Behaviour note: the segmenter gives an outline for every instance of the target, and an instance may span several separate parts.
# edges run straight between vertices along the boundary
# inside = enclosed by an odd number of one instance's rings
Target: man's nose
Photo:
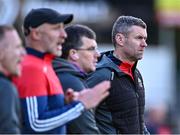
[[[60,37],[67,38],[67,34],[65,30],[64,29],[60,29]]]
[[[100,57],[100,53],[98,49],[95,50],[95,55],[96,57]]]

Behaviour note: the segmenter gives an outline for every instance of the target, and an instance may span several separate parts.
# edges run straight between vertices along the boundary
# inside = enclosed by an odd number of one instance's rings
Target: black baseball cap
[[[35,28],[45,23],[53,24],[60,23],[68,24],[69,23],[73,20],[73,14],[61,14],[58,12],[52,9],[48,8],[40,8],[36,9],[32,9],[27,15],[24,20],[24,25],[23,23],[24,29],[24,34],[27,35],[29,34],[30,30],[29,28]]]

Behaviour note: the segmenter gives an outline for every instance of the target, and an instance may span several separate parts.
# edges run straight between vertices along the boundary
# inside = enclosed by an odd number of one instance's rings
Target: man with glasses
[[[85,79],[87,75],[87,73],[94,71],[95,71],[96,67],[97,60],[99,56],[97,49],[96,36],[95,32],[88,27],[83,25],[76,24],[65,28],[65,30],[68,36],[63,44],[62,52],[62,56],[61,58],[57,57],[53,62],[53,66],[58,77],[62,83],[63,89],[65,92],[68,88],[72,88],[76,91],[81,91],[86,88],[87,88],[87,84],[85,83]],[[97,127],[96,128],[96,123],[94,117],[93,110],[87,110],[78,118],[74,120],[68,124],[67,130],[69,134],[96,134],[100,133]]]

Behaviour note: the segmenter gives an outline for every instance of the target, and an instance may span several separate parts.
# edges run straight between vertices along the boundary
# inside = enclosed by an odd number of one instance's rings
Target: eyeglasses
[[[97,48],[95,47],[90,47],[88,48],[75,48],[75,50],[86,51],[98,52]]]

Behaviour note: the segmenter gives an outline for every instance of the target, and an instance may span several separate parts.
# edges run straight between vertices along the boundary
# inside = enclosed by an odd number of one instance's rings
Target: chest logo
[[[47,67],[45,65],[43,68],[43,72],[46,73],[47,73]]]

